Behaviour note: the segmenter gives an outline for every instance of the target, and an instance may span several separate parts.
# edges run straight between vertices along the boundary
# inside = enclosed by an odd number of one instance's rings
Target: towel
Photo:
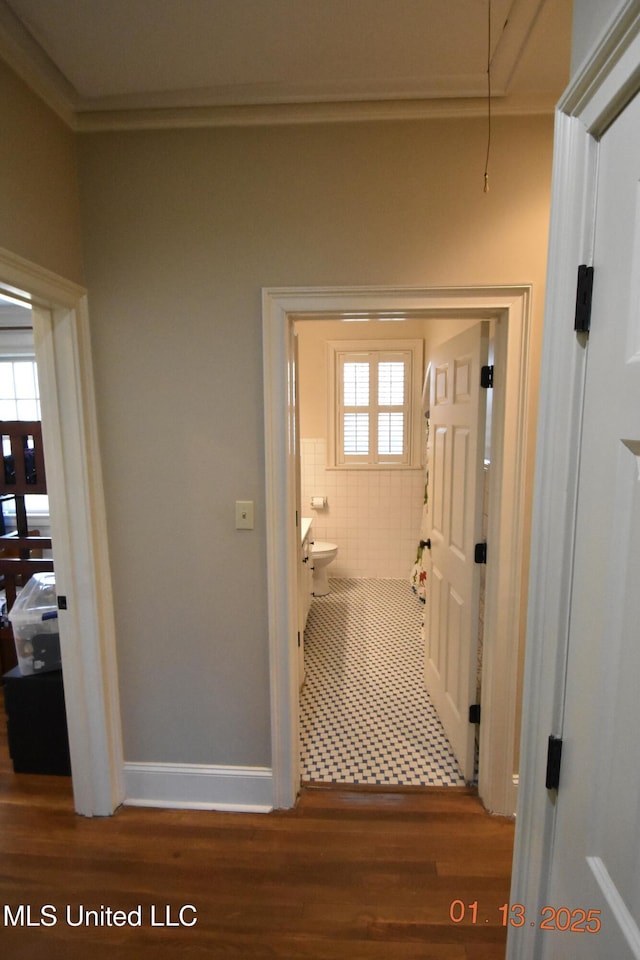
[[[430,534],[429,503],[429,467],[427,454],[427,465],[425,479],[421,525],[421,538],[417,550],[416,560],[411,570],[410,581],[413,591],[422,603],[426,603],[426,587],[427,573],[423,566],[423,542]],[[429,420],[428,411],[425,411],[425,445],[428,453],[429,429]]]

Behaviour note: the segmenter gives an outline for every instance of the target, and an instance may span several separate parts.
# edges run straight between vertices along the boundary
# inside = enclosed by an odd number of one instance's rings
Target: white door
[[[594,300],[588,349],[583,429],[581,447],[576,540],[560,778],[548,904],[527,905],[526,923],[547,926],[545,958],[640,958],[640,740],[637,733],[640,692],[640,97],[636,98],[603,136],[600,149],[594,259]]]
[[[431,519],[430,549],[423,554],[423,563],[427,572],[425,620],[425,681],[465,779],[473,779],[475,728],[469,721],[469,708],[476,698],[480,568],[475,561],[475,545],[481,541],[486,391],[480,384],[480,368],[487,363],[489,323],[481,322],[437,348],[431,359],[430,432],[429,442]]]

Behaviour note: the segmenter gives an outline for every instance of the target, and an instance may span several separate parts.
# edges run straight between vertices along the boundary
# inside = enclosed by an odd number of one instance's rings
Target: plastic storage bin
[[[55,574],[50,572],[41,572],[33,575],[20,593],[8,615],[13,630],[20,673],[24,676],[61,669],[61,663],[57,602],[55,587]]]

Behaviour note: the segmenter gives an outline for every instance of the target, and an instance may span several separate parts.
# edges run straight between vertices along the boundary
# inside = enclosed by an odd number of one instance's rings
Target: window
[[[35,360],[28,358],[12,359],[0,357],[0,420],[41,420],[37,367]],[[34,494],[26,496],[26,505],[30,515],[48,516],[48,495]],[[7,519],[15,515],[15,501],[10,498],[3,504],[3,513]],[[8,437],[2,437],[2,456],[11,454]],[[28,447],[33,445],[28,442]]]
[[[331,341],[329,345],[330,395],[332,399],[331,419],[330,466],[341,467],[420,466],[420,445],[415,414],[419,408],[422,355],[422,341],[383,341]]]
[[[15,360],[0,359],[0,420],[40,420],[40,405],[36,361],[27,359]]]

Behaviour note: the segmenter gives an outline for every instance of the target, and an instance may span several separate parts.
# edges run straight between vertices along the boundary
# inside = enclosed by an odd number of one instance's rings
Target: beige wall
[[[75,138],[71,130],[56,116],[0,60],[0,246],[58,274],[69,280],[82,282],[82,266]]]
[[[271,761],[265,554],[261,298],[262,286],[384,285],[534,284],[530,412],[535,413],[545,271],[553,123],[550,117],[494,120],[490,194],[482,193],[486,124],[482,119],[265,128],[86,134],[79,141],[83,229],[116,608],[126,760],[260,764]],[[234,530],[234,500],[255,499],[255,531]],[[533,463],[533,429],[527,467]]]

